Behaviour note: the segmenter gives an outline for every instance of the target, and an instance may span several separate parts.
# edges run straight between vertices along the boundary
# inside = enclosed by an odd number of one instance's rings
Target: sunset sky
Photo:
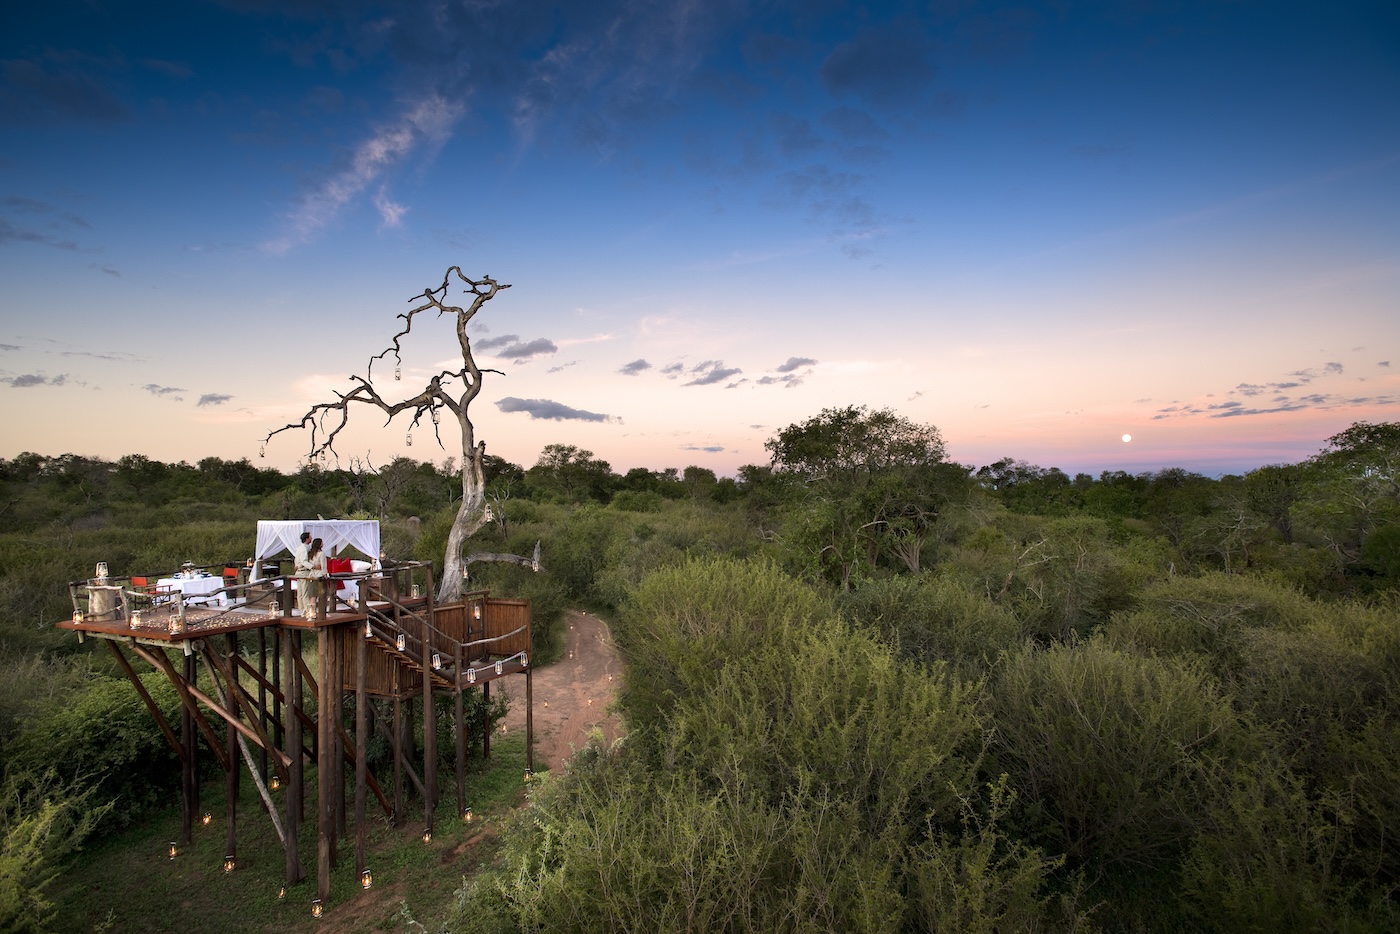
[[[342,390],[389,341],[398,314],[452,265],[511,284],[473,322],[478,364],[491,369],[472,415],[489,451],[528,468],[547,443],[579,445],[616,470],[767,463],[766,438],[831,406],[867,405],[940,427],[952,458],[975,467],[1008,456],[1072,472],[1182,467],[1212,475],[1305,458],[1354,421],[1400,421],[1400,4],[1255,2],[954,3],[536,2],[248,0],[165,2],[8,3],[0,14],[0,458],[27,452],[194,461],[212,455],[292,469],[310,438],[280,434],[258,460],[261,437]],[[340,457],[461,456],[454,436],[441,451],[430,433],[361,409]],[[454,359],[453,333],[444,321],[408,339],[401,388],[407,394]]]

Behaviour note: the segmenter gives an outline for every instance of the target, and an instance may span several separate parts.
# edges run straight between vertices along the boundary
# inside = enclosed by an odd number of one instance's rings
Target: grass
[[[367,814],[367,864],[373,875],[373,886],[365,892],[356,873],[353,816],[339,847],[339,865],[331,871],[331,891],[322,919],[313,920],[310,907],[316,891],[315,769],[307,772],[307,818],[299,838],[299,853],[308,877],[279,896],[284,880],[284,852],[246,774],[240,784],[237,860],[235,871],[224,873],[225,799],[222,775],[205,779],[200,807],[212,816],[208,826],[196,821],[192,844],[168,858],[169,841],[178,840],[181,817],[178,803],[122,834],[93,842],[51,886],[48,894],[57,909],[56,932],[291,932],[330,931],[354,933],[400,930],[440,930],[462,881],[495,854],[498,823],[524,799],[525,744],[523,735],[493,736],[491,758],[468,772],[466,799],[475,817],[469,825],[456,812],[456,788],[452,769],[443,770],[439,779],[440,800],[431,843],[422,842],[422,801],[409,798],[404,826],[394,830],[371,794]],[[346,791],[353,811],[353,771]],[[281,804],[286,787],[273,795]]]

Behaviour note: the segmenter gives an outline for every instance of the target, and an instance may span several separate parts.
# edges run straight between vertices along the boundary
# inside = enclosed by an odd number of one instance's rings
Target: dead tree
[[[437,600],[444,602],[460,599],[468,560],[507,560],[538,568],[538,559],[513,556],[463,557],[463,545],[491,518],[485,506],[484,459],[486,444],[476,441],[468,407],[481,391],[483,372],[501,372],[477,367],[466,326],[486,302],[508,287],[485,275],[481,280],[469,280],[456,265],[448,269],[441,284],[409,299],[419,304],[399,316],[403,327],[393,336],[391,346],[370,358],[365,376],[351,375],[354,387],[345,393],[336,392],[337,401],[314,404],[301,419],[270,432],[263,440],[263,454],[268,441],[282,432],[310,428],[309,460],[335,453],[336,438],[348,423],[352,404],[361,403],[378,409],[386,414],[386,426],[399,414],[409,413],[408,439],[427,417],[439,446],[444,447],[440,431],[444,411],[455,417],[460,429],[462,454],[460,474],[463,494],[448,539]],[[436,311],[438,317],[453,315],[463,364],[458,371],[445,370],[431,377],[421,392],[400,401],[387,401],[377,387],[373,366],[393,354],[394,362],[393,380],[401,380],[402,342],[412,331],[419,314]],[[465,293],[474,296],[467,307],[446,304],[454,276],[466,286]]]

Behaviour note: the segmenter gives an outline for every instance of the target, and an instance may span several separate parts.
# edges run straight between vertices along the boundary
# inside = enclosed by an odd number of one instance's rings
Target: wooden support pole
[[[395,696],[392,701],[393,707],[392,740],[394,783],[393,818],[393,826],[397,828],[402,825],[403,813],[403,754],[402,743],[403,715],[401,698]]]
[[[346,646],[343,638],[346,627],[342,625],[330,633],[334,676],[331,686],[334,700],[334,722],[336,729],[334,743],[336,760],[335,773],[336,820],[335,831],[336,835],[333,847],[333,865],[338,864],[338,842],[347,832],[346,760],[348,746],[354,746],[348,740],[343,719],[343,689],[347,659]]]
[[[525,671],[526,689],[526,732],[527,754],[527,768],[532,774],[534,770],[533,753],[534,746],[533,733],[533,713],[532,690],[532,667],[526,667]]]
[[[176,672],[164,650],[159,649],[149,652],[139,645],[131,645],[132,652],[162,671],[174,687],[185,709],[185,714],[204,736],[210,748],[223,767],[227,768],[223,750],[212,728],[198,711],[197,703],[191,692],[196,679],[195,655],[184,656],[184,677]],[[186,746],[193,751],[195,740],[192,735],[186,738]],[[194,797],[197,809],[197,791]],[[184,724],[182,720],[182,737]]]
[[[466,748],[467,736],[462,682],[463,654],[461,642],[455,644],[454,653],[454,720],[456,780],[457,792],[457,816],[459,820],[465,813]]]
[[[365,817],[367,784],[367,745],[368,741],[366,688],[368,655],[367,640],[357,632],[356,711],[355,767],[356,875],[362,875],[366,867],[366,821]]]
[[[318,825],[318,874],[317,895],[323,902],[329,898],[332,838],[334,829],[332,777],[334,766],[330,753],[334,744],[331,736],[330,695],[327,661],[330,653],[328,631],[323,627],[316,629],[320,672],[317,711],[317,773],[318,784],[317,803]]]
[[[295,646],[291,633],[279,628],[282,652],[284,660],[281,670],[289,675],[291,681],[282,692],[289,698],[281,711],[285,720],[283,732],[287,744],[286,751],[291,756],[290,771],[285,808],[286,841],[285,854],[285,881],[289,886],[298,882],[304,875],[298,856],[298,836],[301,813],[303,752],[302,747],[302,729],[297,701],[299,678],[293,658]],[[274,667],[274,677],[279,673]]]
[[[228,715],[235,719],[229,721],[226,727],[226,750],[228,766],[226,774],[226,836],[225,857],[232,857],[236,855],[236,823],[240,768],[238,762],[238,731],[232,727],[239,714],[237,695],[233,689],[226,694]],[[237,644],[237,634],[230,632],[226,637],[228,657],[236,657],[238,653]],[[211,667],[211,679],[217,688],[217,680]],[[214,651],[206,642],[206,650],[212,655]]]
[[[427,664],[428,654],[426,636],[426,630],[422,630],[425,637],[421,644],[423,658],[419,666],[422,676],[424,781],[426,785],[425,808],[425,826],[430,832],[433,828],[435,807],[438,801],[436,723],[436,712],[433,700],[431,672]]]
[[[183,763],[188,757],[188,752],[185,748],[162,712],[148,692],[131,665],[114,640],[104,639],[103,641],[107,646],[149,710],[166,739]]]
[[[196,764],[197,742],[195,712],[187,702],[182,705],[181,738],[186,751],[182,764],[182,818],[181,841],[182,845],[191,845],[195,813],[199,807],[198,781]],[[192,654],[184,658],[184,677],[192,683],[196,677],[196,659]],[[163,652],[158,652],[160,658],[166,663],[167,677],[173,679],[174,672]],[[182,702],[187,698],[177,685],[177,693],[181,694]]]
[[[257,718],[260,731],[265,737],[269,730],[267,703],[267,693],[264,687],[267,667],[267,629],[263,627],[257,630],[258,657],[258,670],[260,677],[258,684]],[[259,757],[260,773],[265,782],[269,774],[269,762],[265,745]],[[236,652],[231,658],[239,658]]]

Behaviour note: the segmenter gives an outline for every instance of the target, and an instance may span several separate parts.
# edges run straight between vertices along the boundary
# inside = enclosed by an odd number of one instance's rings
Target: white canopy
[[[378,520],[259,520],[257,527],[257,540],[252,579],[260,579],[263,559],[273,557],[284,550],[293,552],[303,532],[309,532],[315,538],[322,538],[325,552],[332,553],[344,546],[352,546],[377,565],[380,551],[380,528]]]

